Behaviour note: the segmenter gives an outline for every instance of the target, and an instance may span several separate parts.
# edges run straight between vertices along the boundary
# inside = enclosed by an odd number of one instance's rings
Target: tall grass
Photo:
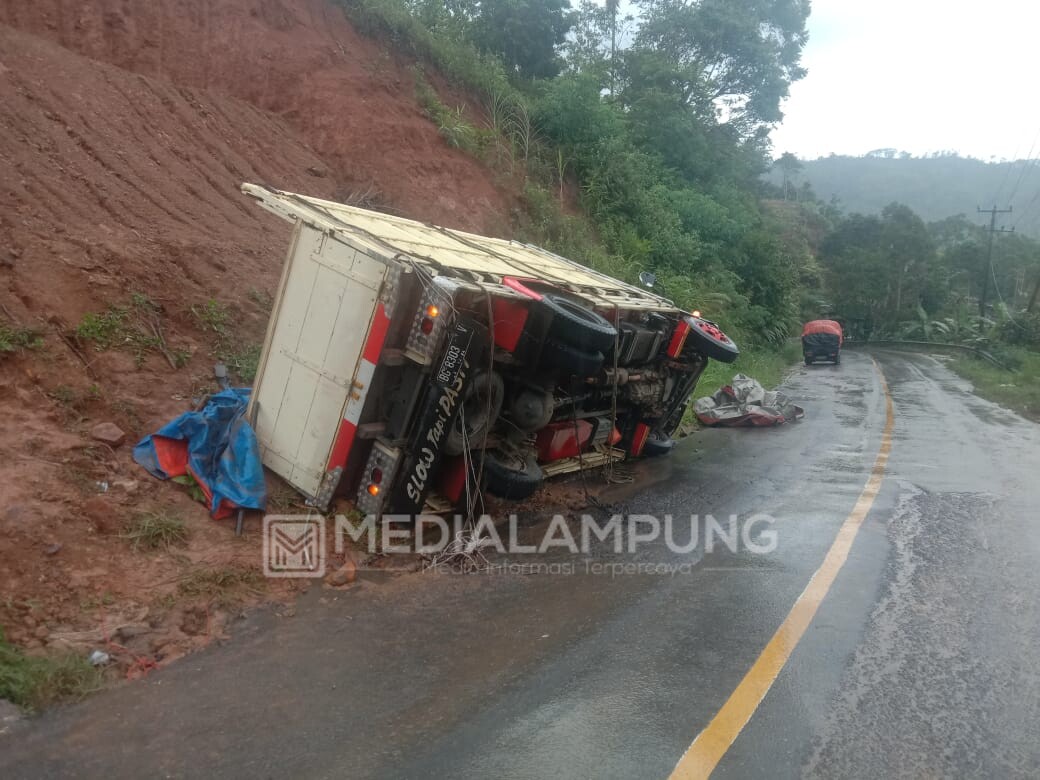
[[[1040,421],[1040,353],[1017,347],[1006,347],[1001,355],[1013,357],[1018,370],[1014,372],[1005,371],[982,359],[971,356],[957,357],[948,364],[956,372],[971,381],[976,392],[981,396],[1006,406],[1036,421]]]
[[[100,688],[102,680],[101,671],[91,666],[86,657],[70,654],[36,657],[27,655],[18,648],[7,642],[0,629],[0,697],[28,710],[38,710],[50,704],[69,699],[78,699]]]

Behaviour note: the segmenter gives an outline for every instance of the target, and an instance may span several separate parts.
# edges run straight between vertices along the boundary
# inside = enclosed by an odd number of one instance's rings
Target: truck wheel
[[[508,500],[521,500],[530,496],[543,483],[544,475],[537,463],[534,454],[511,453],[498,450],[484,452],[484,476],[485,488],[491,494]]]
[[[586,377],[598,375],[602,368],[604,361],[604,356],[602,352],[589,352],[550,337],[544,343],[541,355],[541,365],[551,368],[555,368],[572,376]]]
[[[539,430],[550,423],[554,410],[554,399],[551,391],[538,392],[531,390],[524,390],[513,401],[509,410],[510,420],[521,430],[531,432]]]
[[[710,358],[725,363],[733,363],[739,355],[739,350],[732,340],[727,337],[713,322],[697,317],[687,316],[686,321],[691,329],[686,341],[700,352]]]
[[[504,399],[504,382],[500,375],[493,373],[481,373],[475,377],[468,388],[461,412],[456,418],[445,439],[443,446],[444,452],[449,455],[460,455],[466,450],[466,442],[480,442],[498,419]],[[465,436],[462,430],[465,425]]]
[[[813,363],[813,358],[809,356],[805,356],[804,361],[806,366],[812,365]]]
[[[548,334],[559,341],[591,353],[609,351],[615,343],[617,332],[610,322],[592,310],[561,296],[545,294],[539,302],[553,313],[553,318]]]
[[[653,430],[647,437],[641,453],[643,457],[655,457],[671,453],[675,445],[675,440],[669,436],[659,431]]]

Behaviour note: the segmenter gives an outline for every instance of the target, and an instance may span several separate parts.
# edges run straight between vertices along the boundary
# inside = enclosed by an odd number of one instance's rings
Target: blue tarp
[[[211,515],[216,518],[227,516],[237,507],[264,510],[266,505],[266,489],[256,436],[244,415],[251,391],[247,388],[231,388],[212,395],[201,410],[183,414],[137,444],[133,452],[134,459],[154,476],[164,480],[189,473],[198,483],[208,499]]]

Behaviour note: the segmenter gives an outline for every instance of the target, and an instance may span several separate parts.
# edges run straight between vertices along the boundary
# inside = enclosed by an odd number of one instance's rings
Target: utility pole
[[[994,234],[998,232],[1003,233],[1015,232],[1013,227],[1009,229],[1002,227],[998,229],[996,225],[997,214],[1011,214],[1014,208],[1010,205],[1008,209],[998,209],[995,205],[989,210],[984,210],[977,206],[978,214],[988,213],[990,217],[990,224],[988,230],[988,241],[986,262],[984,268],[984,279],[982,293],[979,303],[979,311],[980,317],[985,317],[985,311],[989,288],[990,278],[993,274],[992,265],[992,258]]]

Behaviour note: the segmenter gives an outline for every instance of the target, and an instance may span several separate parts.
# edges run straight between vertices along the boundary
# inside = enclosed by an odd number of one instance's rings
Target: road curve
[[[848,351],[841,366],[798,367],[785,387],[808,411],[804,422],[767,430],[705,430],[681,443],[671,458],[642,463],[638,490],[619,486],[605,496],[620,512],[748,518],[763,512],[775,518],[776,549],[764,555],[744,546],[678,554],[652,543],[635,554],[639,562],[695,564],[677,575],[417,575],[371,578],[347,594],[312,588],[290,619],[263,610],[239,622],[232,643],[201,652],[145,679],[22,724],[0,740],[0,777],[487,777],[666,777],[742,682],[817,571],[864,490],[880,450],[886,398],[870,355]],[[1040,774],[1040,537],[1035,533],[1040,502],[1040,427],[977,397],[936,359],[878,351],[873,354],[888,383],[894,410],[891,449],[876,496],[820,606],[747,723],[721,756],[713,777],[1034,777]],[[597,560],[632,560],[600,549]]]

